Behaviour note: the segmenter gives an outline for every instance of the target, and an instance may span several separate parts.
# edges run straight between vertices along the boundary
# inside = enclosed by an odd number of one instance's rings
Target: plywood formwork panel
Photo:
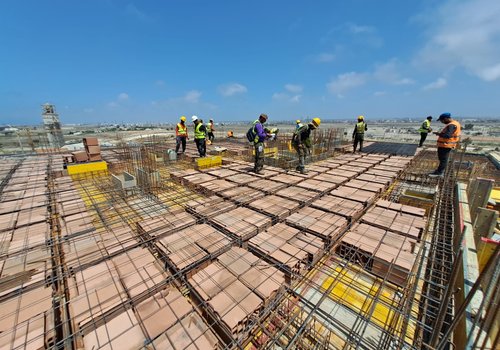
[[[320,193],[313,191],[297,186],[292,186],[279,190],[275,195],[295,201],[296,201],[302,204],[308,204],[310,203],[321,195]]]
[[[224,168],[220,168],[218,169],[207,169],[203,171],[213,176],[215,176],[219,178],[226,178],[233,175],[237,175],[238,173],[237,171],[229,169]]]
[[[243,185],[257,181],[259,179],[258,177],[251,174],[241,173],[237,173],[239,174],[232,175],[225,178],[226,180],[231,181],[237,184],[242,185]]]
[[[249,183],[245,184],[249,187],[263,191],[267,193],[274,193],[283,188],[287,187],[287,185],[281,182],[274,181],[265,179],[260,179],[262,180],[253,181]]]
[[[280,174],[273,177],[272,180],[275,181],[281,182],[290,185],[294,185],[304,180],[304,178],[299,176],[293,175],[289,173],[282,173],[284,174]]]
[[[151,344],[156,349],[174,350],[189,349],[205,349],[209,350],[218,348],[219,341],[217,339],[214,334],[197,314],[193,312],[177,323],[153,341]]]
[[[241,207],[216,216],[209,219],[209,221],[216,225],[227,232],[233,237],[241,241],[244,241],[255,235],[259,232],[265,229],[271,225],[272,219],[269,217],[256,211],[247,208]]]
[[[44,245],[49,238],[49,234],[50,230],[48,223],[44,222],[18,228],[12,231],[12,241],[10,244],[9,255],[24,249],[29,249],[37,246]]]
[[[194,214],[206,219],[231,210],[236,208],[235,204],[229,201],[225,201],[223,198],[216,196],[208,197],[190,201],[186,203],[186,210]]]
[[[300,203],[298,201],[294,201],[275,195],[269,195],[260,199],[249,202],[248,205],[251,208],[261,213],[271,216],[277,220],[282,219],[288,216],[295,211],[300,207]],[[297,194],[295,194],[295,198],[299,199]],[[301,201],[304,198],[300,198]]]
[[[249,244],[249,248],[258,255],[263,257],[267,261],[278,267],[286,273],[288,278],[296,278],[315,262],[321,253],[324,243],[317,237],[300,231],[283,223],[278,223],[267,230],[250,239]]]
[[[319,179],[317,179],[317,175],[316,177],[309,179],[307,179],[297,184],[297,186],[306,189],[314,191],[321,194],[329,191],[332,190],[338,186],[337,184],[331,182],[323,181]]]
[[[16,294],[10,298],[2,302],[2,310],[0,318],[0,346],[7,348],[15,348],[11,346],[15,344],[21,348],[25,345],[21,342],[27,340],[32,340],[29,346],[39,343],[42,332],[48,331],[53,328],[53,325],[46,325],[42,324],[45,320],[45,315],[50,312],[52,305],[52,288],[39,287],[35,289]],[[22,333],[30,330],[34,333]]]
[[[141,221],[137,223],[137,225],[139,232],[147,233],[150,236],[158,236],[166,234],[189,226],[194,224],[196,220],[192,215],[184,211],[178,211],[174,212],[170,212],[165,215]]]
[[[73,329],[76,331],[87,324],[91,324],[94,320],[100,317],[107,311],[125,302],[128,298],[125,289],[120,281],[118,273],[111,261],[105,261],[80,271],[76,272],[74,276],[74,282],[75,288],[70,290],[70,298],[69,302],[70,316],[73,323]]]
[[[231,182],[223,179],[219,179],[217,180],[213,180],[199,184],[197,185],[197,189],[201,191],[206,193],[215,194],[221,191],[227,190],[233,188],[237,186],[238,185],[233,182]]]
[[[416,216],[381,207],[375,206],[367,211],[367,213],[362,217],[362,221],[375,226],[381,227],[394,232],[411,238],[417,240],[419,240],[423,230],[426,225],[426,221],[421,217]]]
[[[384,170],[372,168],[368,170],[367,169],[366,174],[382,176],[387,177],[393,179],[397,177],[398,173],[398,171],[392,170]]]
[[[361,190],[352,187],[348,187],[343,185],[331,191],[330,194],[339,197],[356,201],[361,203],[367,206],[372,203],[376,199],[377,193]]]
[[[383,184],[387,186],[392,182],[392,178],[373,174],[371,174],[365,173],[360,175],[355,179],[374,183],[376,183]]]
[[[318,175],[312,178],[312,179],[320,181],[323,181],[335,184],[337,186],[342,184],[349,180],[349,178],[343,176],[335,175],[333,171],[332,172],[328,172],[323,174]]]
[[[347,218],[351,221],[355,220],[361,216],[365,208],[363,204],[359,202],[354,201],[344,198],[338,197],[331,195],[326,195],[312,202],[311,205],[312,207],[336,214],[341,215]]]
[[[341,216],[310,207],[306,207],[293,214],[286,219],[286,223],[307,231],[316,235],[326,240],[336,240],[340,234],[344,231],[348,224],[347,219]]]
[[[3,262],[3,266],[0,278],[2,278],[3,282],[0,286],[0,290],[3,292],[15,290],[22,287],[27,287],[38,283],[42,283],[48,276],[51,266],[51,258],[52,258],[50,249],[44,246],[39,246],[32,249],[27,248],[20,250],[12,254],[5,256],[1,259]]]
[[[19,211],[21,207],[22,199],[18,199],[20,200],[16,200],[7,202],[0,202],[0,219],[1,219],[3,214],[8,214],[10,213]]]
[[[374,183],[371,182],[358,179],[354,179],[345,183],[344,185],[350,187],[371,192],[379,193],[386,189],[388,187],[384,184],[378,183],[374,182]]]
[[[144,343],[145,336],[142,331],[139,323],[135,315],[131,310],[127,310],[107,322],[89,333],[83,336],[84,349],[107,349],[111,350],[116,349],[136,349],[141,348]]]
[[[333,176],[339,176],[345,178],[351,179],[357,177],[358,173],[356,172],[338,168],[337,169],[333,169],[323,174],[335,175]]]
[[[44,349],[46,342],[46,333],[50,332],[51,326],[46,319],[47,317],[45,313],[40,313],[23,322],[19,322],[11,329],[7,331],[1,330],[0,333],[0,349]]]
[[[220,192],[218,195],[224,198],[232,201],[238,204],[246,204],[254,200],[259,199],[265,196],[265,193],[256,189],[244,186],[240,186],[235,188]]]
[[[206,260],[212,259],[223,252],[228,249],[231,243],[227,237],[216,229],[206,224],[200,224],[189,227],[165,237],[159,239],[157,244],[170,260],[173,265],[172,267],[177,270],[187,272],[193,268],[198,266]]]

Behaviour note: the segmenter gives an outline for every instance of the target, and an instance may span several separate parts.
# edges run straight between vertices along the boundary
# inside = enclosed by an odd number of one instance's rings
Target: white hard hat
[[[198,118],[196,115],[195,115],[194,114],[191,118],[193,122],[199,119]]]

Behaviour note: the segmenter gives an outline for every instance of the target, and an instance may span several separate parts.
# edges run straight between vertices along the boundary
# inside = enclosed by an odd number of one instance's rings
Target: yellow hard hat
[[[312,119],[312,123],[315,127],[319,127],[321,123],[321,122],[320,118],[316,118],[318,117]]]
[[[180,120],[185,122],[186,121],[186,117],[185,116],[181,116],[180,119]]]
[[[296,124],[300,124],[301,122],[298,118],[296,121]]]
[[[360,115],[360,117],[359,115],[357,119],[360,120],[364,120],[364,116]]]

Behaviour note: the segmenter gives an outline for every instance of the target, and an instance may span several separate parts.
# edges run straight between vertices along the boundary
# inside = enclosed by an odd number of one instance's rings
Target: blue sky
[[[457,116],[500,116],[500,0],[432,0],[412,1],[390,0],[309,1],[177,0],[153,1],[85,0],[5,0],[0,3],[0,124],[36,123],[40,121],[40,104],[47,102],[55,104],[63,123],[88,122],[173,122],[180,116],[195,114],[220,120],[249,120],[264,112],[277,121],[315,116],[331,119],[349,118],[362,114],[369,118],[426,116],[448,111]]]

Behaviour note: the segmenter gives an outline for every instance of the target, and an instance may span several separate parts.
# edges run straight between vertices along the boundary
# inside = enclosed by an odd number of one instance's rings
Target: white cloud
[[[367,80],[367,74],[363,73],[351,72],[341,74],[327,84],[327,88],[329,92],[338,96],[341,95],[347,91],[354,88],[361,86],[365,84]]]
[[[219,87],[218,90],[220,94],[227,97],[232,96],[238,94],[246,93],[247,92],[247,88],[243,85],[238,83],[228,83],[230,84],[226,84]]]
[[[416,61],[442,69],[448,70],[459,67],[464,69],[471,74],[485,81],[500,80],[500,0],[449,0],[432,13],[419,17],[426,27],[428,40],[422,49]]]
[[[399,74],[400,65],[397,59],[392,59],[387,62],[383,64],[376,65],[373,75],[377,80],[390,84],[395,85],[407,85],[412,84],[415,82],[409,78],[402,77],[400,73]]]
[[[444,88],[447,84],[447,80],[441,77],[435,81],[423,87],[423,90],[430,90]]]
[[[349,23],[347,26],[349,31],[354,34],[367,33],[373,33],[375,32],[375,28],[371,26],[361,25],[357,25],[353,23]]]
[[[332,62],[335,58],[336,57],[335,54],[327,53],[320,53],[314,57],[314,61],[320,63],[325,63]]]
[[[296,95],[292,95],[292,96],[288,94],[283,92],[278,92],[280,93],[275,93],[272,95],[272,99],[278,101],[285,101],[295,103],[300,102],[300,100],[302,96],[298,94]]]
[[[185,96],[184,95],[184,100],[189,103],[198,103],[199,101],[200,96],[201,98],[202,93],[196,90],[192,90],[188,92],[187,92]]]
[[[303,88],[301,85],[289,84],[287,84],[284,86],[286,90],[292,93],[298,93],[302,92]]]
[[[126,93],[123,92],[119,94],[117,98],[118,100],[123,101],[127,100],[129,99],[129,95]]]

